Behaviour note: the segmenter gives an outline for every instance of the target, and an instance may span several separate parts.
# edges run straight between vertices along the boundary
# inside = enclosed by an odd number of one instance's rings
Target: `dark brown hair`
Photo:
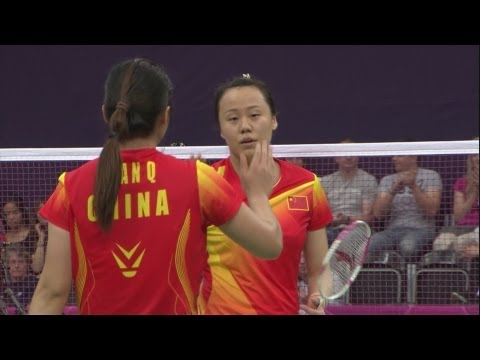
[[[262,94],[273,116],[277,116],[277,112],[273,97],[271,92],[267,86],[262,80],[256,79],[252,77],[248,74],[246,75],[235,77],[220,85],[219,85],[215,91],[214,98],[214,105],[215,117],[217,125],[219,124],[219,105],[220,101],[227,90],[234,88],[241,87],[247,87],[249,86],[257,88]]]
[[[173,86],[166,72],[157,64],[145,59],[131,59],[115,65],[110,72],[105,84],[104,111],[111,131],[110,135],[103,148],[99,158],[94,188],[94,208],[97,221],[101,228],[106,231],[110,229],[113,219],[114,208],[121,181],[121,169],[120,142],[132,139],[148,137],[154,130],[157,117],[162,112],[171,104]]]

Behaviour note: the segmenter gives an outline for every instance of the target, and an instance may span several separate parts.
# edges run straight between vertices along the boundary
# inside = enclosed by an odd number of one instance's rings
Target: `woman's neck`
[[[158,143],[155,139],[149,138],[136,138],[138,139],[133,139],[121,142],[119,147],[123,150],[130,150],[146,148],[154,148],[156,147]]]
[[[240,172],[240,161],[239,157],[230,153],[230,158],[229,158],[232,165],[232,166],[237,174],[237,176]],[[250,161],[248,158],[247,161],[248,165],[250,162]]]
[[[240,158],[230,153],[230,157],[229,157],[231,164],[238,176],[240,176]],[[274,161],[275,167],[275,177],[274,175],[275,180],[275,184],[277,184],[279,180],[281,175],[280,166],[277,161]],[[253,158],[247,158],[247,164],[250,165],[251,159]]]
[[[19,242],[24,240],[28,236],[29,230],[25,225],[22,225],[15,229],[9,229],[6,233],[6,237],[8,242]]]

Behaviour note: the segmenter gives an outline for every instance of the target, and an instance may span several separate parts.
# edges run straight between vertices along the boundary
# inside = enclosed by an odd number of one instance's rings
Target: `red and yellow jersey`
[[[232,241],[215,226],[208,226],[207,233],[208,266],[204,270],[201,293],[199,300],[199,312],[207,314],[297,314],[299,309],[297,283],[300,259],[308,231],[313,231],[323,228],[331,221],[332,217],[325,194],[315,174],[307,170],[281,160],[276,160],[280,166],[281,176],[270,197],[270,204],[281,225],[283,233],[283,251],[277,260],[262,260],[252,255]],[[240,181],[229,159],[225,159],[212,165],[236,190],[244,196]]]
[[[58,187],[40,212],[48,221],[70,232],[73,272],[78,306],[81,314],[193,314],[197,312],[197,301],[202,271],[206,261],[206,227],[211,224],[221,225],[233,217],[241,205],[242,199],[227,182],[210,167],[199,161],[180,160],[151,149],[122,151],[122,180],[115,208],[113,224],[110,232],[102,232],[96,221],[93,205],[94,182],[98,161],[93,160],[73,171],[60,175]]]

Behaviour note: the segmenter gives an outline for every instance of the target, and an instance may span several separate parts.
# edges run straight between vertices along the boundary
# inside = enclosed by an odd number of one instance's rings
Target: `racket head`
[[[362,221],[357,220],[348,225],[338,236],[336,240],[331,245],[322,263],[321,271],[318,282],[321,296],[328,300],[333,300],[338,298],[345,294],[359,273],[365,260],[371,235],[371,230],[368,224]]]

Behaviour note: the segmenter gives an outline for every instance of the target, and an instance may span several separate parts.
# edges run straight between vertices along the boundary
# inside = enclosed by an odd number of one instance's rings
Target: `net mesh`
[[[476,157],[478,163],[478,140],[466,141],[434,142],[273,145],[274,156],[293,162],[317,174],[326,193],[334,217],[341,219],[327,228],[329,239],[333,239],[346,225],[346,221],[361,217],[364,212],[372,212],[368,221],[373,233],[366,263],[350,289],[338,302],[349,305],[435,305],[470,304],[478,302],[478,188],[470,209],[471,215],[462,225],[454,215],[455,191],[462,191],[457,180],[467,175],[469,158]],[[44,260],[44,246],[48,240],[48,233],[44,244],[39,240],[42,227],[35,226],[39,221],[36,213],[41,202],[46,200],[54,189],[60,174],[73,169],[98,156],[101,148],[46,148],[42,149],[0,149],[0,193],[2,200],[2,221],[0,225],[0,235],[2,246],[1,295],[6,287],[12,288],[24,307],[28,305]],[[377,216],[372,213],[381,193],[388,192],[393,183],[392,178],[400,173],[393,158],[405,159],[416,155],[421,173],[417,171],[417,183],[424,192],[438,192],[439,206],[431,211],[411,206],[415,196],[406,190],[395,194],[396,205]],[[5,206],[8,201],[14,202],[21,215],[19,220],[26,228],[24,235],[32,243],[27,249],[30,256],[26,258],[23,280],[19,281],[11,273],[14,263],[21,263],[23,254],[8,255],[10,243],[8,218],[16,210]],[[208,163],[227,157],[228,149],[224,146],[181,147],[158,147],[159,151],[184,159],[200,155]],[[354,180],[343,178],[337,174],[342,161],[348,161],[365,173]],[[300,301],[304,301],[306,290],[300,271],[299,282]],[[436,242],[441,234],[452,234],[447,241]],[[75,304],[73,291],[68,303]],[[12,306],[7,296],[3,296],[3,301]],[[378,233],[385,236],[380,242]]]

